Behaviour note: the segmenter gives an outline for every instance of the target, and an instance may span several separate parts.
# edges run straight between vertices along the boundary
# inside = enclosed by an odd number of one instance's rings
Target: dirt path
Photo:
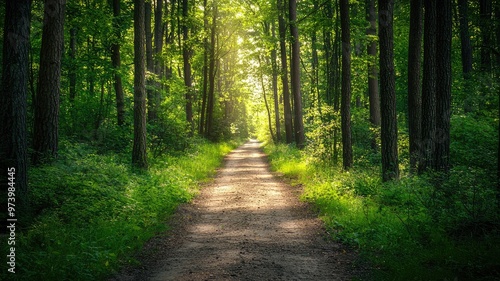
[[[214,182],[202,190],[201,194],[190,204],[183,205],[173,218],[173,230],[166,236],[160,236],[149,242],[140,258],[144,265],[141,269],[128,270],[112,280],[351,280],[354,270],[352,264],[356,254],[338,244],[328,241],[320,223],[305,205],[298,200],[298,190],[279,181],[269,170],[265,155],[259,148],[260,144],[256,141],[250,141],[235,150],[227,156],[225,165],[219,172]]]

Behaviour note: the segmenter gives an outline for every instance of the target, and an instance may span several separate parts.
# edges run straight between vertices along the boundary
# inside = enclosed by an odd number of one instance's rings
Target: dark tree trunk
[[[394,58],[393,49],[393,0],[378,0],[379,28],[380,62],[380,84],[381,116],[382,164],[382,175],[383,181],[387,181],[399,178],[399,167],[397,143],[398,139],[395,88]]]
[[[74,27],[70,29],[70,38],[69,55],[71,63],[69,70],[68,77],[69,75],[69,96],[70,102],[73,102],[76,96],[76,79],[77,81],[76,72],[76,28]]]
[[[473,57],[472,48],[470,38],[469,28],[468,13],[468,0],[458,0],[460,29],[461,47],[462,68],[463,70],[464,78],[468,78],[471,71],[472,71]]]
[[[300,88],[300,46],[298,29],[297,25],[296,4],[296,0],[289,0],[289,16],[290,26],[291,42],[292,40],[291,47],[292,51],[291,56],[291,86],[293,98],[294,106],[294,125],[295,141],[298,148],[300,149],[304,148],[305,144],[305,135],[303,122],[302,105],[301,95]]]
[[[147,121],[151,122],[152,121],[157,119],[158,111],[157,105],[155,103],[154,94],[154,81],[151,74],[154,73],[155,66],[153,58],[153,37],[151,19],[152,21],[152,6],[150,1],[145,1],[145,13],[144,18],[145,24],[146,64],[146,68],[148,73],[147,78],[146,84],[147,102]]]
[[[376,64],[377,50],[377,45],[376,38],[377,34],[376,25],[376,15],[375,0],[367,0],[366,3],[367,16],[367,20],[370,26],[366,32],[369,37],[370,41],[367,46],[368,60],[368,85],[370,109],[370,121],[374,130],[380,127],[381,120],[380,111],[380,104],[378,80],[378,68]],[[377,135],[374,135],[371,143],[373,150],[377,149]]]
[[[61,64],[62,51],[64,42],[63,37],[64,33],[63,29],[64,25],[65,0],[45,1],[44,23],[43,27],[39,74],[37,92],[35,103],[34,136],[33,143],[34,147],[33,160],[33,164],[39,164],[50,158],[57,157],[58,147],[59,98],[60,94]]]
[[[435,150],[436,115],[436,5],[434,0],[424,0],[424,54],[422,94],[422,124],[421,151],[422,155],[419,161],[419,173],[423,173],[429,168],[433,167],[433,158]]]
[[[436,1],[436,81],[436,132],[435,169],[437,171],[447,173],[450,168],[450,164],[449,160],[450,154],[450,127],[451,105],[451,51],[452,29],[452,4],[451,0]]]
[[[163,14],[163,0],[156,0],[156,7],[154,15],[154,48],[153,52],[154,68],[155,80],[153,83],[152,103],[156,110],[160,112],[161,100],[161,91],[162,85],[160,81],[163,77],[163,61],[161,56],[163,49],[163,42],[164,26],[162,18]]]
[[[27,174],[28,157],[27,148],[27,133],[26,122],[29,73],[30,25],[31,0],[6,0],[5,13],[3,47],[2,86],[2,91],[0,95],[0,144],[0,168],[2,172],[0,180],[1,187],[0,191],[2,206],[2,213],[7,215],[7,193],[11,187],[9,177],[14,179],[18,202],[10,202],[22,207],[27,207],[26,197],[28,189]],[[11,177],[8,172],[13,172]]]
[[[326,103],[331,106],[333,105],[333,98],[335,89],[334,64],[335,66],[336,57],[334,57],[335,50],[333,48],[331,25],[324,25],[323,30],[323,36],[325,60],[325,68],[326,84],[325,95]],[[331,0],[325,1],[324,11],[325,15],[329,22],[333,22],[333,10]]]
[[[461,50],[461,56],[463,76],[465,83],[464,87],[466,93],[470,93],[471,89],[471,83],[470,79],[473,68],[473,54],[471,42],[470,37],[469,27],[468,12],[468,0],[458,0],[459,20],[460,28]],[[472,111],[471,99],[468,95],[464,102],[464,111],[468,112]]]
[[[408,112],[409,134],[410,171],[415,172],[421,154],[420,150],[421,140],[421,83],[420,79],[421,71],[421,55],[422,33],[422,0],[412,0],[410,6],[410,26],[408,62]]]
[[[189,19],[189,5],[188,0],[183,0],[182,5],[182,17],[183,15],[182,23],[183,45],[182,43],[183,62],[183,66],[184,82],[186,89],[185,97],[186,101],[185,109],[186,113],[186,119],[190,127],[190,131],[193,132],[194,128],[193,125],[193,112],[192,105],[193,99],[192,88],[191,65],[190,61],[191,55],[191,48],[189,45],[189,25],[188,27]]]
[[[121,60],[120,50],[121,46],[120,42],[121,40],[121,34],[120,19],[119,21],[121,11],[120,4],[120,0],[113,0],[113,26],[116,38],[111,47],[112,51],[112,65],[114,69],[114,87],[116,99],[117,118],[117,122],[118,126],[122,126],[125,122],[125,113],[124,96],[121,75],[120,76]]]
[[[144,0],[134,0],[134,138],[132,156],[132,162],[134,166],[143,169],[147,169],[148,165],[147,161],[146,128],[146,92],[145,69],[145,62],[146,58],[145,53],[145,4]]]
[[[286,32],[285,11],[285,7],[284,0],[277,0],[278,18],[278,25],[280,46],[281,68],[281,76],[283,91],[284,113],[285,123],[286,143],[291,144],[293,141],[293,129],[289,87],[288,76],[287,50],[286,43]]]
[[[482,45],[480,49],[481,50],[480,54],[481,58],[481,70],[487,72],[491,71],[491,52],[490,48],[492,47],[491,40],[491,35],[492,29],[490,28],[491,24],[492,8],[492,0],[479,0],[480,12],[480,21],[481,37]]]
[[[342,84],[341,107],[341,122],[343,153],[343,166],[346,171],[352,168],[353,162],[352,142],[351,135],[351,114],[350,110],[351,94],[351,58],[350,31],[349,8],[349,0],[340,0],[340,11],[342,38]]]
[[[272,84],[274,103],[275,120],[276,132],[276,141],[281,143],[281,134],[280,113],[279,109],[278,86],[278,76],[277,57],[277,53],[276,46],[273,42],[273,46],[271,52],[272,75]],[[274,19],[271,25],[272,35],[273,41],[276,37],[275,30],[275,24]]]

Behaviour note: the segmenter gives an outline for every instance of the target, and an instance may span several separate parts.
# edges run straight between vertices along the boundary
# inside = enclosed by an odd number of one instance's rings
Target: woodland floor
[[[330,240],[320,221],[307,204],[299,201],[300,187],[293,187],[284,183],[270,172],[266,156],[260,149],[260,143],[256,141],[249,141],[229,154],[226,158],[224,167],[220,169],[214,181],[203,189],[193,202],[180,206],[169,223],[171,229],[164,234],[151,239],[138,256],[141,266],[127,268],[110,280],[350,280],[356,277],[360,278],[361,269],[354,265],[357,255],[355,251]]]

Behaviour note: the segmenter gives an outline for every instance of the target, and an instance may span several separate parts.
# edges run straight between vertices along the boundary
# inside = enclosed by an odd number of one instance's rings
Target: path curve
[[[282,182],[270,172],[265,153],[261,151],[259,142],[252,140],[236,149],[227,156],[224,167],[220,170],[214,182],[202,190],[200,194],[192,203],[181,206],[173,218],[173,230],[166,236],[157,237],[151,240],[141,254],[144,264],[143,268],[117,276],[112,280],[267,280],[351,280],[355,271],[352,265],[356,255],[350,250],[337,243],[328,240],[321,223],[305,204],[298,200],[299,190]]]

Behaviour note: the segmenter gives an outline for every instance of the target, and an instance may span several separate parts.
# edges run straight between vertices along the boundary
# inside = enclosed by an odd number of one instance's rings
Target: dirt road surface
[[[180,207],[170,222],[172,229],[165,235],[154,238],[145,247],[139,258],[143,263],[142,268],[128,269],[116,276],[111,280],[316,280],[351,280],[358,270],[353,265],[356,255],[353,251],[337,243],[328,240],[321,223],[307,205],[298,200],[299,188],[285,184],[270,172],[265,154],[261,151],[259,141],[249,141],[228,155],[214,182],[204,188],[194,201]]]

